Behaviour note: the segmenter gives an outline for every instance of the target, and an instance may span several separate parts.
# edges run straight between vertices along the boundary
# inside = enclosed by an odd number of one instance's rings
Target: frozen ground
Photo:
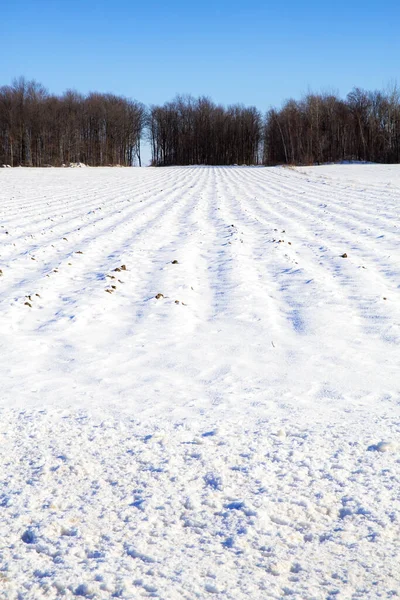
[[[0,389],[0,597],[13,599],[68,598],[207,598],[255,599],[291,597],[302,599],[388,598],[400,594],[400,267],[399,234],[400,166],[345,165],[297,169],[227,168],[113,169],[5,169],[0,171]]]

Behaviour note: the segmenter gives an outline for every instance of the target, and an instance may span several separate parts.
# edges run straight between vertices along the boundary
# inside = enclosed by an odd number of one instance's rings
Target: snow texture
[[[302,599],[389,598],[400,594],[398,559],[400,552],[400,275],[399,230],[400,166],[333,165],[307,168],[3,169],[0,174],[0,288],[1,318],[0,358],[0,597],[10,599],[70,598],[255,599],[292,597]]]

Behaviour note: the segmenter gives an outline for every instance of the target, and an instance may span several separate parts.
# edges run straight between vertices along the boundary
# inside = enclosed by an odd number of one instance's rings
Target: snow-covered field
[[[345,165],[308,168],[10,169],[0,170],[0,392],[0,597],[9,599],[74,598],[259,599],[291,597],[301,599],[389,598],[400,594],[400,166]]]

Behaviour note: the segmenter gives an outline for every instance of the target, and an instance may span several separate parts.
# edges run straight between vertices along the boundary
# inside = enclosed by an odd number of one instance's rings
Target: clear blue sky
[[[91,91],[111,92],[140,100],[146,104],[159,103],[169,100],[178,92],[209,96],[217,102],[227,104],[237,102],[256,106],[263,111],[291,97],[297,98],[306,91],[336,91],[343,97],[355,86],[371,89],[384,88],[389,82],[400,81],[400,2],[396,0],[340,0],[300,2],[296,0],[247,2],[235,0],[166,1],[102,0],[0,0],[0,85],[9,84],[13,78],[21,75],[42,82],[52,93],[60,93],[69,87],[84,93]]]
[[[0,85],[9,84],[12,78],[21,75],[38,80],[56,94],[70,87],[85,92],[95,90],[126,95],[148,104],[170,100],[177,92],[210,95],[216,102],[253,104],[263,110],[290,97],[297,97],[308,90],[334,90],[345,96],[354,85],[369,89],[382,88],[391,81],[400,79],[400,1],[354,0],[261,2],[257,0],[247,3],[235,0],[209,1],[155,0],[138,2],[128,0],[0,0]]]

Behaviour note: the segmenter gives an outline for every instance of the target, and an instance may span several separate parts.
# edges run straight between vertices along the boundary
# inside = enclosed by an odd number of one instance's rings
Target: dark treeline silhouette
[[[140,142],[146,114],[145,107],[140,103],[110,94],[91,93],[85,96],[73,91],[67,91],[61,96],[50,95],[42,85],[19,78],[10,86],[0,87],[0,163],[15,166],[41,166],[48,165],[57,166],[74,162],[81,162],[92,166],[117,165],[132,165],[136,160],[140,163]]]
[[[151,106],[148,119],[153,161],[153,165],[193,165],[197,164],[216,165],[243,164],[258,164],[261,159],[262,117],[255,107],[246,108],[241,105],[233,105],[226,108],[214,104],[210,99],[203,97],[196,99],[190,96],[179,97],[161,106]]]
[[[280,110],[271,109],[267,114],[265,122],[263,163],[268,165],[281,164],[310,164],[351,160],[391,163],[400,163],[400,95],[395,87],[386,93],[377,91],[369,92],[355,88],[344,101],[332,94],[310,94],[298,102],[289,99]]]
[[[298,101],[292,99],[285,102],[281,109],[270,109],[264,118],[256,108],[233,105],[226,107],[215,104],[206,97],[177,96],[173,101],[147,109],[141,103],[111,94],[90,93],[86,96],[70,90],[60,96],[50,95],[42,85],[19,78],[10,86],[0,87],[0,164],[31,166],[59,165],[80,162],[93,166],[140,164],[140,141],[145,129],[151,145],[152,164],[157,166],[206,164],[211,165],[250,164],[310,164],[348,160],[400,163],[400,94],[395,86],[385,92],[370,92],[355,88],[344,100],[333,94],[308,94]]]

